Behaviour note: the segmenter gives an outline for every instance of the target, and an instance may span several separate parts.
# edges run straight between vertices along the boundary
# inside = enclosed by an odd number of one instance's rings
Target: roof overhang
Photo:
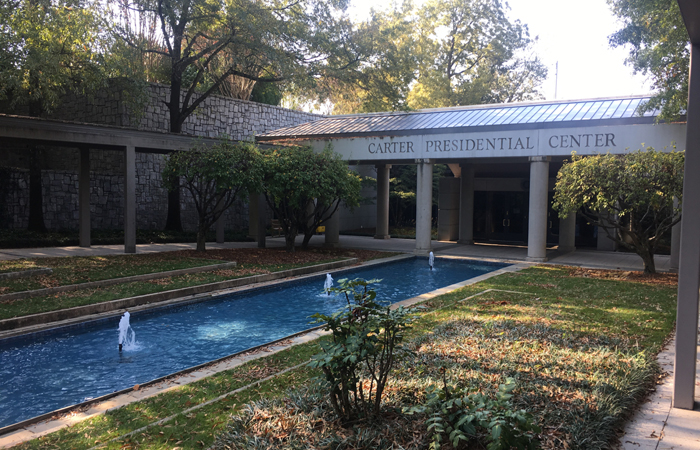
[[[69,147],[83,147],[120,150],[127,146],[134,146],[137,151],[146,152],[162,153],[172,151],[185,151],[200,143],[211,145],[217,143],[220,139],[189,136],[172,133],[143,131],[121,127],[86,124],[29,117],[5,115],[0,115],[0,139]]]
[[[700,45],[700,6],[697,0],[678,0],[678,4],[692,44],[696,45]]]

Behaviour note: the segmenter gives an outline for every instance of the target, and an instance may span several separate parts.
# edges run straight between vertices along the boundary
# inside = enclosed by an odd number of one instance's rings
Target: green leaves
[[[199,216],[199,223],[197,249],[203,251],[206,233],[214,223],[237,199],[251,192],[257,192],[261,189],[262,169],[261,155],[255,144],[250,142],[233,143],[225,140],[211,147],[200,146],[188,151],[171,153],[168,157],[162,173],[164,186],[170,190],[180,186],[180,179],[192,196]]]
[[[535,435],[541,431],[535,424],[532,416],[523,410],[514,410],[510,400],[517,383],[511,378],[507,378],[505,383],[500,385],[495,400],[480,393],[469,393],[463,388],[449,386],[445,377],[442,388],[434,387],[426,393],[426,404],[404,408],[404,414],[426,414],[430,416],[426,421],[428,431],[433,435],[430,448],[439,449],[445,436],[455,449],[461,441],[469,442],[470,439],[476,439],[478,433],[486,432],[487,450],[535,449],[540,448]]]
[[[658,92],[648,103],[642,106],[644,112],[661,109],[660,118],[667,120],[677,120],[686,108],[688,92],[689,58],[689,37],[676,0],[607,0],[612,10],[622,23],[622,28],[610,37],[610,44],[615,47],[625,47],[629,49],[629,56],[626,62],[632,66],[635,72],[649,75],[653,81],[653,88]]]
[[[347,305],[345,310],[331,315],[314,314],[315,323],[325,323],[324,329],[332,332],[332,340],[321,344],[323,352],[314,356],[308,366],[322,369],[333,409],[343,423],[350,423],[359,419],[367,419],[371,416],[379,414],[383,392],[396,358],[403,350],[400,345],[404,338],[404,333],[410,326],[413,316],[412,311],[401,307],[393,310],[376,302],[376,292],[369,286],[381,280],[340,279],[336,288],[332,288],[331,292],[345,297]],[[365,381],[363,375],[370,379]]]
[[[11,108],[28,105],[30,115],[37,116],[55,109],[66,92],[73,90],[83,93],[96,92],[106,81],[102,63],[104,56],[101,52],[109,38],[100,31],[100,12],[95,1],[84,0],[51,2],[47,0],[19,0],[0,7],[0,99],[9,99]]]
[[[680,220],[680,207],[674,206],[674,197],[681,205],[684,164],[684,152],[660,152],[648,147],[645,151],[638,151],[623,155],[608,154],[583,157],[573,154],[571,162],[564,165],[558,173],[553,206],[560,212],[560,217],[564,217],[581,209],[586,217],[620,245],[638,253],[645,262],[645,271],[654,272],[653,257],[660,237]]]
[[[294,241],[299,231],[305,235],[303,249],[307,245],[316,228],[326,222],[337,210],[341,202],[350,209],[359,205],[361,182],[359,177],[348,168],[347,164],[328,148],[318,154],[308,147],[289,146],[276,148],[266,151],[263,156],[263,190],[268,204],[280,222],[287,244],[287,251],[294,251]]]

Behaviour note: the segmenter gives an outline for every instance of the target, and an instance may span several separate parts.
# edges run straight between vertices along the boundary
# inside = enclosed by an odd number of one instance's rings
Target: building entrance
[[[526,243],[528,227],[528,192],[493,192],[475,191],[474,196],[474,239],[483,241],[511,243]]]

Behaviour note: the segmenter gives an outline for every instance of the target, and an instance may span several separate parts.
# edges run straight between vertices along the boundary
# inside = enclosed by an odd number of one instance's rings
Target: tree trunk
[[[294,253],[295,251],[295,241],[297,234],[297,229],[290,227],[290,229],[285,233],[285,237],[286,251],[290,253]]]
[[[643,249],[638,249],[638,255],[642,258],[644,265],[644,272],[649,274],[656,273],[655,267],[654,254],[650,249],[645,248]]]
[[[183,232],[181,218],[180,187],[178,181],[178,187],[168,192],[168,210],[165,228],[164,229],[170,231]],[[178,78],[173,80],[171,87],[171,92],[169,105],[170,121],[170,131],[174,133],[181,133],[182,125],[180,117],[180,103],[179,101],[181,89],[180,79]]]
[[[43,211],[43,198],[41,172],[41,163],[42,151],[37,148],[32,148],[29,152],[29,208],[28,231],[46,232],[47,230],[44,222]]]
[[[302,250],[307,250],[309,242],[312,237],[314,233],[312,232],[304,235],[304,238],[301,247]]]
[[[197,245],[196,250],[200,252],[205,252],[206,250],[205,245],[206,247],[206,234],[207,230],[200,224],[200,225],[197,232]]]
[[[165,230],[182,232],[183,230],[181,219],[180,194],[180,189],[179,186],[172,191],[168,191],[168,210],[165,228]]]

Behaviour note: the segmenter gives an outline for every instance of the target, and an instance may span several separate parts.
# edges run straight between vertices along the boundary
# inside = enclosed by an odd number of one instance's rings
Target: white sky
[[[529,26],[531,37],[538,36],[539,40],[535,45],[535,52],[549,69],[548,79],[540,90],[547,100],[555,100],[555,64],[559,62],[557,99],[579,99],[651,93],[651,86],[642,75],[633,75],[632,68],[623,64],[628,52],[623,48],[611,49],[607,38],[621,27],[611,12],[605,0],[509,0],[511,21],[517,19]],[[371,7],[379,8],[376,1],[366,0],[350,0],[354,8],[350,10],[358,18],[364,17]],[[419,5],[422,0],[415,0]]]

